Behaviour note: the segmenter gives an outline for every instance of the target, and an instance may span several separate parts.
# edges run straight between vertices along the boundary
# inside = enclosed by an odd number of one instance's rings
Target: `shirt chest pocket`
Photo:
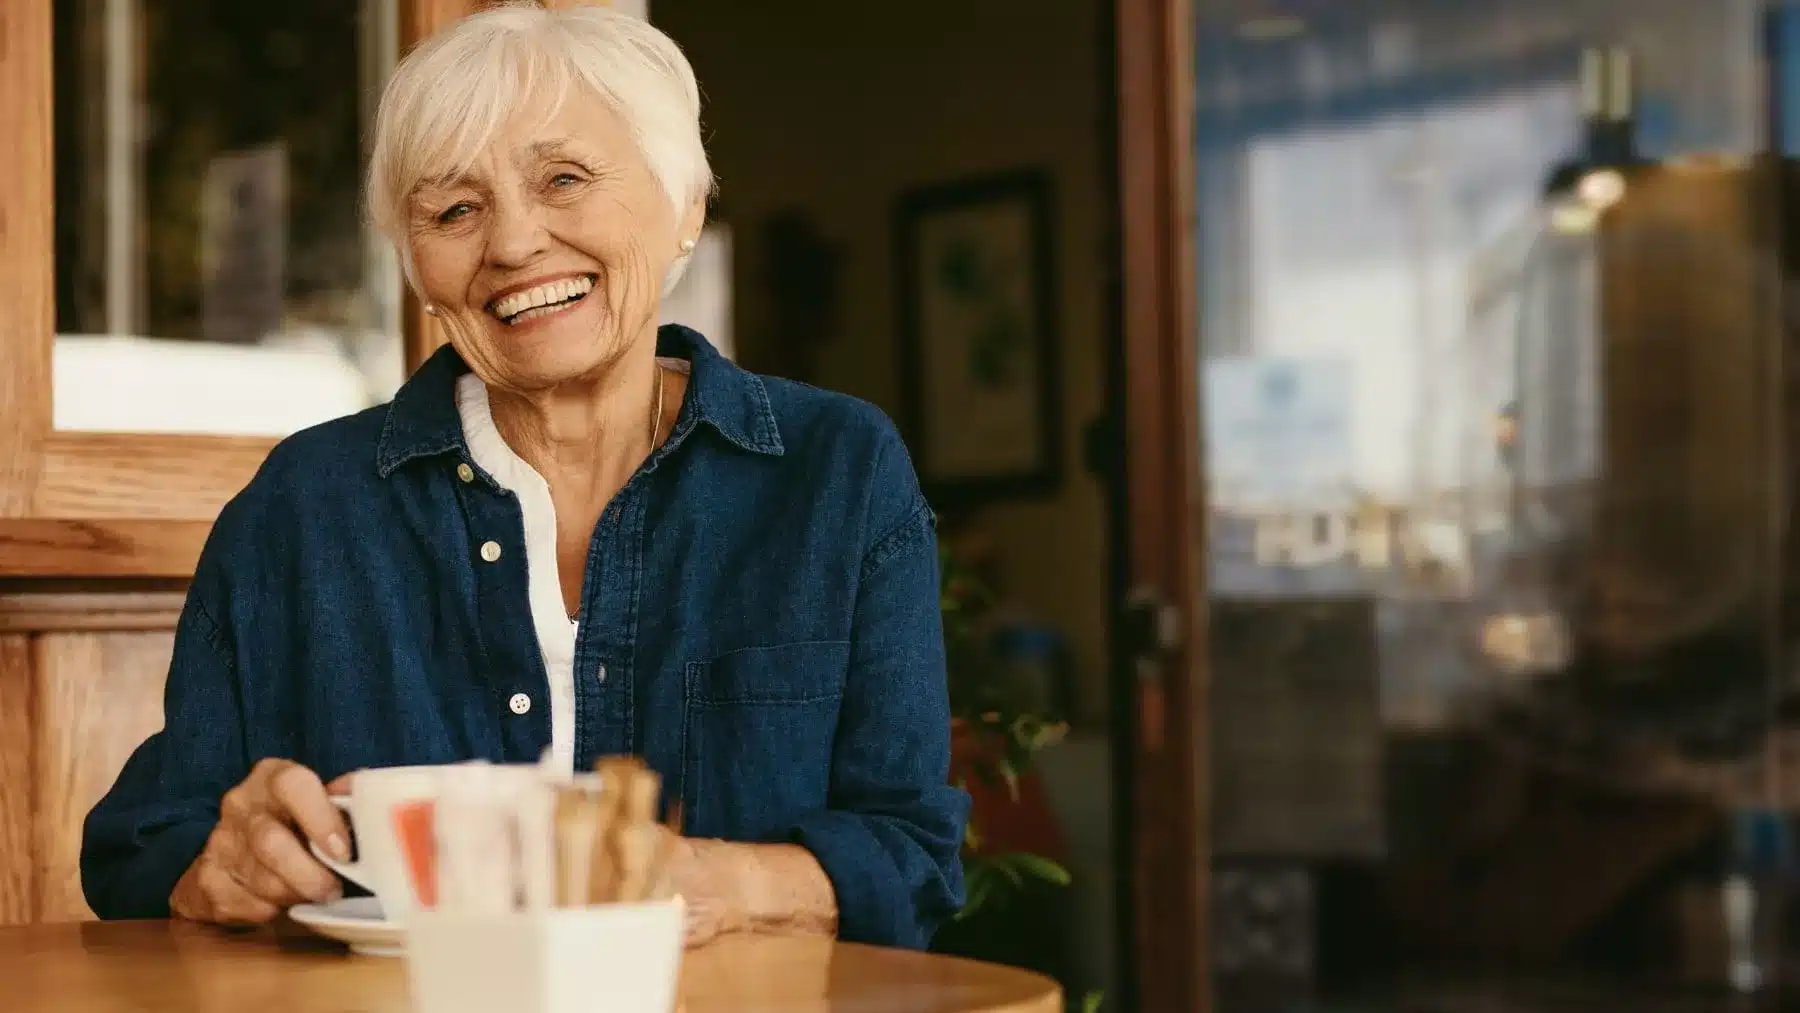
[[[778,839],[796,819],[825,806],[834,740],[850,656],[848,642],[805,642],[730,652],[707,662],[687,664],[685,674],[686,728],[683,763],[684,794],[688,807],[686,834],[756,841]]]

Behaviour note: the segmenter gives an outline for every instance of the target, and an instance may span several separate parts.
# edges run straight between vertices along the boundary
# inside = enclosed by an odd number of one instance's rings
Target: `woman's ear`
[[[691,241],[697,242],[701,231],[705,224],[707,205],[706,199],[703,195],[692,203],[680,224],[677,233],[678,248],[689,249],[685,244]]]

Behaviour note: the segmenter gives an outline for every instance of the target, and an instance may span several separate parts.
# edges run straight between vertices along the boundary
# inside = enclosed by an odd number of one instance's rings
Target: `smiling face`
[[[640,344],[653,344],[660,291],[686,240],[696,237],[704,216],[704,201],[697,198],[679,222],[667,192],[647,165],[622,118],[606,102],[573,96],[552,117],[527,109],[457,178],[428,181],[413,194],[409,210],[408,239],[421,298],[434,308],[448,338],[479,378],[491,386],[523,393],[596,377]]]

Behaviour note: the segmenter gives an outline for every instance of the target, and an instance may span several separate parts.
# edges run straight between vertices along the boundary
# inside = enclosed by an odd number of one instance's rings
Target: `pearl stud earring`
[[[680,244],[680,248],[683,254],[691,254],[695,249],[698,243],[692,238],[682,239]]]
[[[432,304],[427,304],[423,306],[424,312],[428,315],[434,316],[438,315],[438,308]]]

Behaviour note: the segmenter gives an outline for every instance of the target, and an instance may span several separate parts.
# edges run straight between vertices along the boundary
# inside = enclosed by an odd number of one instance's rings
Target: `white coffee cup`
[[[348,796],[331,796],[331,800],[345,815],[356,838],[357,859],[353,862],[337,861],[309,843],[312,854],[333,871],[373,894],[379,900],[385,921],[401,925],[418,905],[400,844],[393,809],[403,803],[440,798],[445,781],[470,764],[366,768],[352,774]],[[497,772],[506,777],[534,780],[548,776],[538,764],[477,764],[492,773]],[[592,781],[593,774],[564,774],[552,779],[563,782]]]
[[[415,906],[415,898],[399,842],[393,811],[398,804],[438,797],[441,773],[448,768],[436,766],[411,766],[360,770],[352,776],[349,796],[332,796],[331,801],[344,813],[355,836],[357,857],[354,862],[337,861],[324,853],[315,845],[311,847],[314,856],[338,874],[373,894],[379,901],[385,920],[402,925]]]

